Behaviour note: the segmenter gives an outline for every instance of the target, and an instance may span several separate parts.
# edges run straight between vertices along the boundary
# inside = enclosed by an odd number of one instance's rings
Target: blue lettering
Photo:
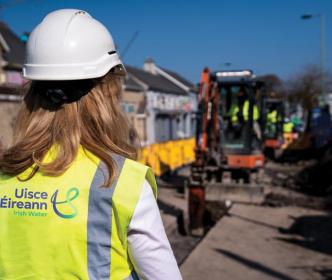
[[[33,198],[38,199],[47,199],[48,197],[48,193],[46,192],[42,192],[36,191],[38,192],[28,191],[28,189],[26,188],[22,189],[15,189],[15,196],[16,198],[20,198],[33,199]]]
[[[43,199],[47,199],[48,198],[48,194],[46,192],[42,192],[41,195],[42,200]]]
[[[34,197],[34,193],[31,191],[30,190],[27,194],[27,197],[26,198],[32,199]]]
[[[25,202],[24,208],[27,209],[31,209],[31,203],[29,202]]]
[[[17,208],[21,209],[24,208],[24,203],[20,201],[18,202],[17,203]]]
[[[41,209],[39,207],[39,203],[37,202],[33,202],[32,205],[32,209]]]
[[[42,202],[40,204],[40,209],[43,210],[47,210],[47,204],[48,203]]]
[[[23,189],[18,190],[20,189],[15,189],[15,197],[18,198],[23,198],[24,193]],[[20,194],[19,192],[20,190]]]
[[[0,208],[7,208],[7,200],[8,200],[5,195],[0,201]]]

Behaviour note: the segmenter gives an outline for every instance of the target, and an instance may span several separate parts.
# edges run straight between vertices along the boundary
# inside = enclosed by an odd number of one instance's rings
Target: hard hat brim
[[[97,78],[101,77],[105,75],[113,68],[117,66],[122,66],[125,72],[125,68],[119,57],[117,53],[111,55],[107,54],[97,61],[89,64],[85,63],[79,64],[55,64],[50,65],[44,64],[24,64],[23,71],[23,77],[28,80],[51,81],[79,80]]]

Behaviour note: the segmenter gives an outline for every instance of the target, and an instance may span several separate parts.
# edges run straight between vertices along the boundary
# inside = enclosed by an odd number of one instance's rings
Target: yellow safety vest
[[[249,119],[249,102],[247,99],[243,105],[242,112],[244,121],[248,121]],[[238,118],[239,106],[237,106],[232,113],[232,122],[234,123],[238,122]],[[255,104],[253,107],[253,120],[256,121],[259,119],[259,113],[258,108]]]
[[[278,111],[274,110],[272,111],[267,114],[267,122],[270,123],[277,123],[277,112]]]
[[[112,156],[119,169],[118,175],[111,188],[103,188],[99,187],[104,183],[104,175],[107,175],[107,167],[95,156],[81,148],[77,157],[70,168],[63,175],[55,177],[45,176],[39,171],[31,180],[23,182],[14,177],[0,175],[0,280],[7,280],[17,279],[32,280],[42,279],[53,280],[88,279],[92,280],[107,279],[138,279],[128,256],[127,230],[140,196],[145,178],[150,184],[156,197],[157,191],[156,182],[151,170],[147,167],[134,161],[118,156]],[[22,173],[19,177],[25,177],[28,171]]]
[[[286,122],[288,123],[284,123],[283,126],[283,132],[285,133],[289,133],[293,132],[293,130],[294,126],[292,122]]]

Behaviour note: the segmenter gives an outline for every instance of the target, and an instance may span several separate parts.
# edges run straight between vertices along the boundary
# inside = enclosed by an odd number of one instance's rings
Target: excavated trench
[[[280,207],[293,206],[327,211],[332,212],[332,177],[325,181],[322,176],[327,176],[332,168],[332,161],[319,162],[315,160],[299,162],[295,164],[268,162],[266,166],[262,180],[262,183],[267,190],[263,200],[259,205],[270,207]],[[225,201],[207,201],[205,214],[204,218],[205,232],[203,236],[190,236],[187,229],[188,219],[186,198],[184,189],[186,180],[188,176],[188,170],[183,169],[180,174],[174,174],[163,178],[159,183],[161,188],[173,189],[177,197],[183,199],[184,207],[177,207],[172,204],[172,198],[167,203],[159,200],[159,204],[162,209],[166,207],[173,209],[171,212],[176,216],[177,225],[168,235],[172,247],[176,258],[179,264],[182,264],[196,246],[203,240],[205,235],[214,225],[214,224],[226,214],[228,209],[225,205]],[[316,181],[315,182],[315,178],[320,178]]]

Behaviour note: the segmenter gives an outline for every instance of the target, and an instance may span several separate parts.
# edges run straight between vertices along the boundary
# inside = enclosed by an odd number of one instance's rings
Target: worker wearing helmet
[[[157,187],[153,174],[149,168],[136,162],[136,148],[129,141],[129,127],[120,105],[122,81],[125,70],[117,53],[111,36],[104,26],[84,11],[69,9],[52,12],[33,30],[27,43],[26,62],[23,69],[24,78],[32,81],[26,95],[16,123],[13,146],[1,152],[0,160],[0,279],[52,279],[56,280],[75,279],[182,279],[165,233],[156,201]]]
[[[286,117],[284,120],[283,128],[283,132],[286,133],[292,133],[294,128],[294,125],[289,118]]]
[[[231,120],[234,127],[241,126],[249,121],[249,107],[250,105],[248,96],[245,94],[243,89],[242,89],[238,92],[237,97],[237,104],[235,108],[233,108],[231,115]],[[259,112],[258,108],[256,104],[254,104],[253,107],[253,128],[256,135],[258,139],[261,139],[261,131],[258,123],[259,117]]]
[[[274,106],[272,106],[268,112],[267,114],[266,123],[266,129],[267,135],[271,136],[269,137],[274,137],[276,136],[278,119],[278,115],[277,108]]]

